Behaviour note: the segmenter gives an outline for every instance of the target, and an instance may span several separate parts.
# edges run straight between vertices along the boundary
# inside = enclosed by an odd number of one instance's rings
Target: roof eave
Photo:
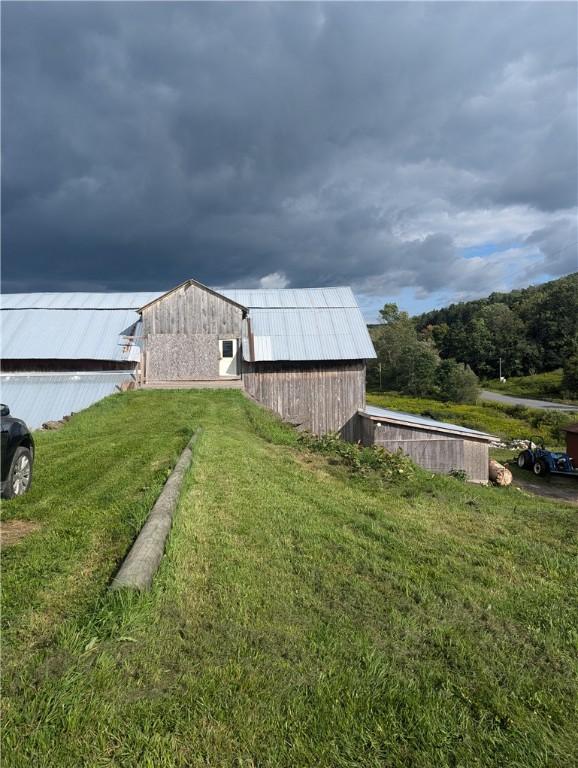
[[[466,432],[445,428],[441,426],[426,424],[420,424],[387,416],[379,416],[365,412],[364,409],[359,409],[358,414],[373,421],[408,427],[409,428],[424,431],[436,432],[442,434],[448,434],[464,438],[489,442],[499,441],[498,437],[487,433],[472,431]]]

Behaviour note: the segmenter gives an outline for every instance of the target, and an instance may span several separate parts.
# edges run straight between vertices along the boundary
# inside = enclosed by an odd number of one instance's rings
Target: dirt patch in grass
[[[41,525],[38,523],[22,520],[15,519],[7,521],[0,521],[0,548],[3,549],[7,547],[12,546],[29,534],[41,529]]]
[[[528,473],[528,478],[520,477],[520,475],[516,475],[513,481],[513,485],[526,492],[546,498],[564,502],[578,506],[578,480],[571,478],[549,478],[542,480],[534,477]]]

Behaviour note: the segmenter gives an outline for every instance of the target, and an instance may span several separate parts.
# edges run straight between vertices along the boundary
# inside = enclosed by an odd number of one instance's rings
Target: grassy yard
[[[501,383],[497,379],[484,382],[484,388],[509,395],[537,399],[570,402],[576,402],[576,400],[568,400],[562,390],[563,371],[559,370],[522,377],[512,377],[507,379],[506,383]]]
[[[391,392],[372,392],[367,395],[368,403],[381,407],[429,416],[433,418],[488,432],[505,440],[535,438],[540,438],[550,447],[563,444],[563,436],[559,430],[562,425],[576,421],[576,415],[571,413],[561,413],[481,401],[474,405],[450,403],[432,399],[407,396]]]
[[[315,767],[574,766],[578,760],[575,730],[577,625],[576,509],[504,489],[482,488],[420,472],[398,484],[350,476],[343,467],[298,446],[296,433],[235,392],[138,392],[115,396],[77,416],[59,432],[39,434],[36,482],[28,497],[4,505],[3,516],[40,522],[42,528],[3,552],[3,765],[69,768],[107,766]],[[150,594],[109,594],[106,587],[190,432],[201,424],[205,429],[183,492],[166,554]]]

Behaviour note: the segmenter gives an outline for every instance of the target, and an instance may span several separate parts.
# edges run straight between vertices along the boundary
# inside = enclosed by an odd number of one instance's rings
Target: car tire
[[[532,454],[527,450],[519,454],[517,460],[517,464],[519,468],[526,469],[532,469]]]
[[[549,470],[546,462],[542,459],[537,459],[534,464],[533,471],[536,476],[543,476],[547,474]]]
[[[33,464],[31,451],[27,448],[23,447],[18,447],[14,454],[3,494],[3,498],[10,499],[22,495],[28,491],[32,482],[32,470]]]

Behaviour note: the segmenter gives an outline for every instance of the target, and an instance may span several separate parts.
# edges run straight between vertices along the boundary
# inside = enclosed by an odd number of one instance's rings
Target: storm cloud
[[[3,149],[3,290],[160,289],[192,276],[210,285],[348,285],[377,301],[408,290],[417,300],[454,299],[560,275],[577,269],[577,5],[566,3],[286,4],[266,3],[6,3],[2,5]]]

